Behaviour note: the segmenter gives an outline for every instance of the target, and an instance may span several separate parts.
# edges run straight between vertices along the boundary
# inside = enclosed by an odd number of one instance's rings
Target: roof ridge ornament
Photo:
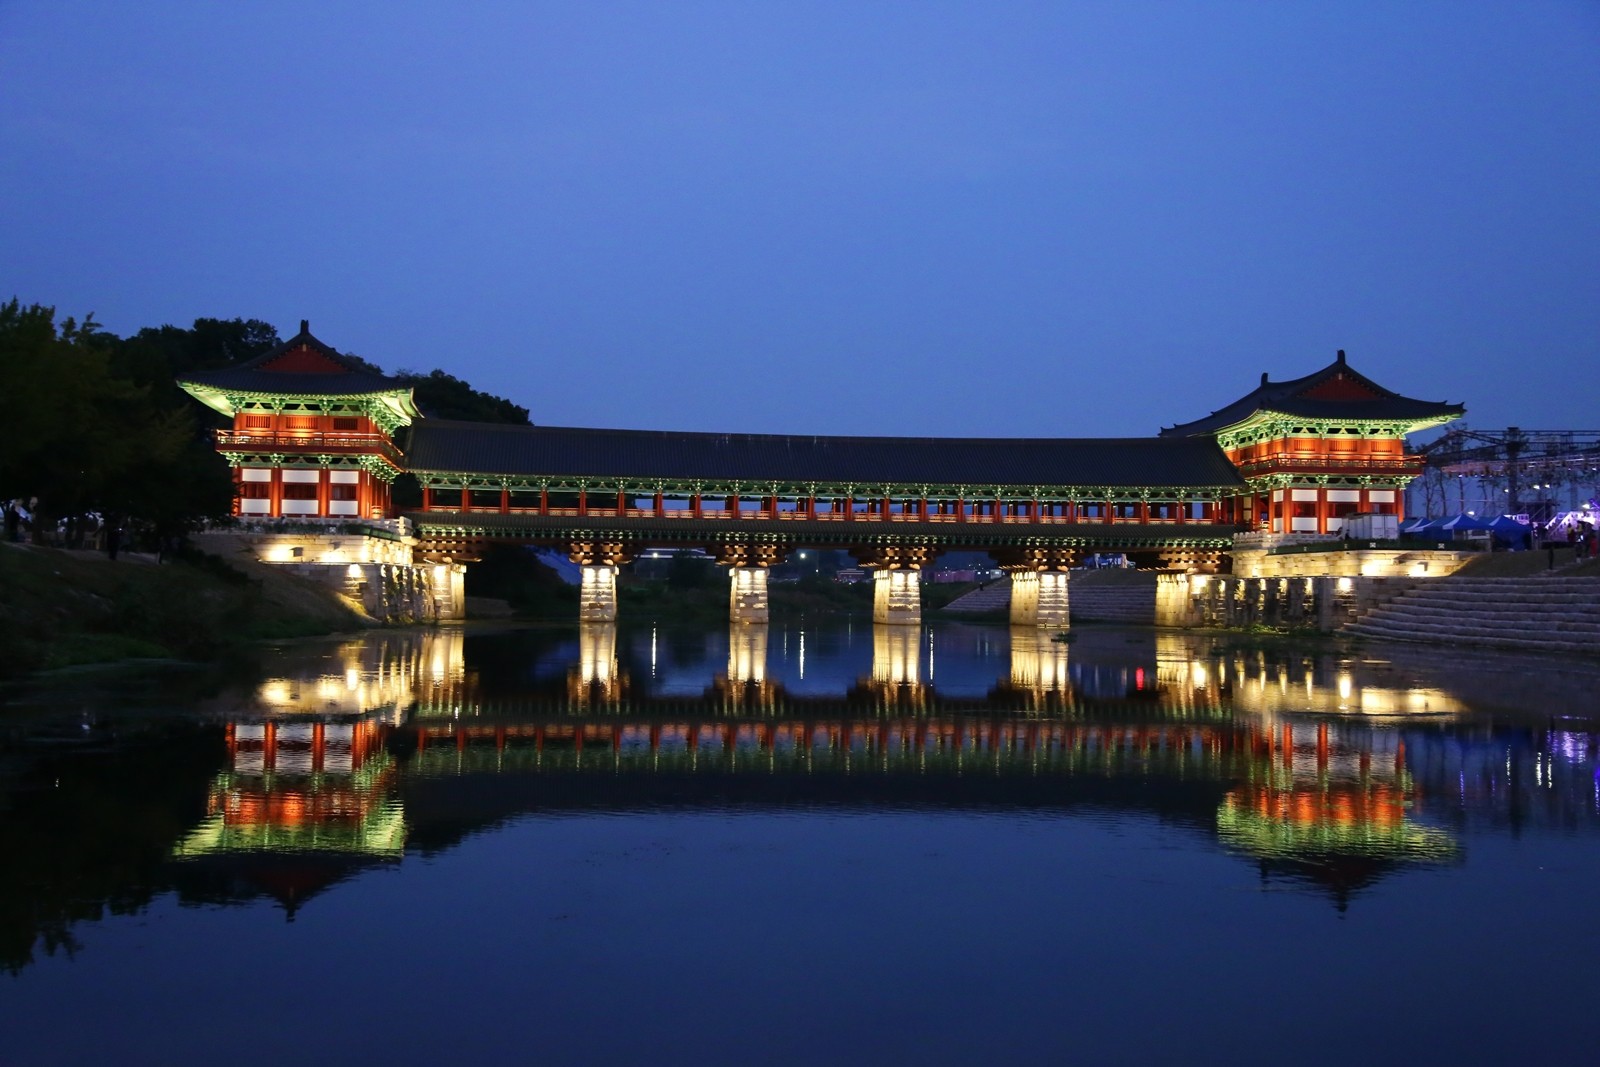
[[[1344,365],[1346,362],[1346,355],[1345,350],[1341,349],[1337,350],[1336,361],[1339,365]]]
[[[300,333],[304,335],[309,335],[309,319],[302,319],[300,325]]]

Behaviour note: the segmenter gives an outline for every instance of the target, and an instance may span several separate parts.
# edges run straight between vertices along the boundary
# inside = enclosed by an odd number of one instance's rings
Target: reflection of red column
[[[1328,727],[1326,723],[1317,725],[1317,759],[1319,771],[1326,771],[1329,760],[1329,732]]]
[[[1402,772],[1405,768],[1405,745],[1403,740],[1397,741],[1395,760],[1395,768],[1396,772]]]
[[[312,731],[312,770],[319,773],[324,769],[325,747],[325,724],[318,722],[313,724]]]
[[[659,750],[661,738],[661,728],[659,723],[652,723],[649,728],[649,748],[653,754]]]
[[[263,766],[265,770],[272,770],[275,766],[277,723],[269,721],[264,727],[263,754]]]
[[[507,733],[506,728],[502,725],[495,728],[495,741],[497,751],[503,752],[506,746],[507,738]]]
[[[227,749],[231,766],[236,759],[237,749],[236,729],[235,724],[230,722],[226,725],[225,732]]]
[[[1292,727],[1286,723],[1283,727],[1283,740],[1282,745],[1283,765],[1287,768],[1292,766],[1294,746]]]

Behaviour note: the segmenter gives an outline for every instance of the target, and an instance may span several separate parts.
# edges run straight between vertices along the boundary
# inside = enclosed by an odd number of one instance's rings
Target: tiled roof
[[[295,395],[348,396],[391,393],[410,390],[409,384],[373,371],[315,338],[309,331],[307,322],[302,321],[300,333],[261,356],[238,365],[188,375],[178,380],[181,386],[190,384],[225,391]]]
[[[1377,420],[1442,422],[1465,414],[1463,405],[1412,399],[1390,391],[1348,367],[1342,350],[1334,363],[1301,378],[1274,384],[1263,373],[1260,387],[1207,417],[1161,430],[1162,437],[1210,434],[1242,422],[1258,411],[1268,411],[1320,421],[1355,420]]]
[[[1243,485],[1238,473],[1210,438],[1058,439],[985,439],[793,436],[515,426],[424,419],[413,423],[403,444],[409,470],[522,476],[798,483],[815,482],[854,484],[1154,486],[1198,487]]]

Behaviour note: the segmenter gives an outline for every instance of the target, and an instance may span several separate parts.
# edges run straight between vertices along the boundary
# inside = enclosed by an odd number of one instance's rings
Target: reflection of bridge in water
[[[839,691],[816,691],[796,640],[770,644],[767,627],[737,626],[699,685],[657,674],[655,636],[596,624],[546,641],[504,670],[459,631],[439,630],[348,642],[302,677],[269,678],[246,699],[217,709],[229,720],[230,766],[213,784],[209,819],[178,851],[183,857],[279,848],[396,857],[405,849],[444,849],[468,832],[533,813],[699,807],[751,810],[821,805],[853,810],[1099,810],[1193,827],[1272,871],[1314,880],[1343,896],[1398,864],[1459,859],[1459,848],[1444,827],[1469,819],[1497,825],[1596,825],[1594,735],[1456,726],[1468,709],[1443,686],[1396,677],[1386,666],[1306,654],[1273,657],[1172,635],[1081,631],[1070,645],[1033,630],[941,631],[942,645],[911,627],[874,627],[869,666]],[[951,676],[952,642],[971,638],[980,670]],[[993,662],[997,672],[984,684],[981,665]]]

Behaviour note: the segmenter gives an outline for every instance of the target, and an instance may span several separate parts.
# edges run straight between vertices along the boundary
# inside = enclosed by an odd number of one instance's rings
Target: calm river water
[[[1600,665],[1367,646],[1357,654],[1263,650],[1217,638],[1087,626],[1063,644],[1035,631],[978,626],[675,629],[646,623],[614,628],[392,632],[270,649],[222,686],[176,672],[14,700],[0,714],[0,1064],[814,1063],[1585,1063],[1600,1057],[1594,1011],[1600,992],[1600,713]]]

